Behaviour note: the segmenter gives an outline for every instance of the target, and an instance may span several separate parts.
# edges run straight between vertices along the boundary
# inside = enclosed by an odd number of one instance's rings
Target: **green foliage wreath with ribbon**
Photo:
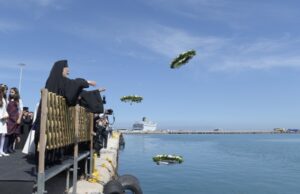
[[[135,95],[131,95],[127,96],[124,96],[119,99],[123,102],[128,102],[133,103],[131,102],[140,103],[143,99],[143,97]]]
[[[176,58],[171,62],[171,66],[169,66],[173,69],[178,68],[185,64],[192,58],[196,55],[196,51],[195,50],[192,50],[182,53]]]
[[[183,157],[178,155],[162,154],[158,154],[160,155],[155,155],[157,156],[153,157],[153,161],[157,163],[161,162],[170,163],[182,163],[183,161]]]

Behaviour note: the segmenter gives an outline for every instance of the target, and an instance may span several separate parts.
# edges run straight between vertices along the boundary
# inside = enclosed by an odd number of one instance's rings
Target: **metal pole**
[[[73,173],[73,190],[72,194],[76,194],[77,192],[77,180],[78,162],[78,145],[79,137],[78,139],[79,122],[79,116],[80,108],[78,104],[75,107],[75,130],[74,147],[74,156]]]
[[[19,81],[19,85],[18,90],[19,88],[19,92],[21,95],[21,88],[22,76],[23,66],[24,68],[25,64],[21,63],[17,65],[21,66],[20,67],[20,72]]]
[[[69,194],[69,190],[70,186],[69,187],[70,177],[70,168],[68,168],[67,171],[66,182],[66,186],[65,193],[68,194]]]
[[[90,115],[90,160],[89,167],[90,165],[89,172],[89,178],[93,178],[92,175],[93,171],[92,166],[93,168],[93,154],[94,156],[93,147],[93,140],[94,124],[94,116],[92,112]]]

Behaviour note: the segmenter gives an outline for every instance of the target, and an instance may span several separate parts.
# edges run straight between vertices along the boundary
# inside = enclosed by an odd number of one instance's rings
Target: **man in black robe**
[[[68,65],[66,60],[62,60],[55,63],[47,80],[45,88],[47,88],[49,92],[52,92],[61,96],[65,97],[69,106],[75,106],[78,101],[80,105],[86,108],[91,112],[96,113],[103,113],[103,106],[102,99],[100,93],[106,89],[101,89],[90,91],[86,91],[82,89],[90,86],[88,85],[95,86],[96,82],[92,81],[88,81],[84,79],[80,78],[74,79],[70,79],[67,77],[69,73]]]
[[[67,60],[61,60],[54,63],[49,76],[46,82],[45,88],[50,92],[54,93],[61,96],[65,97],[68,106],[75,106],[78,102],[80,94],[82,93],[82,96],[80,98],[83,102],[83,105],[89,106],[91,109],[95,103],[100,101],[99,96],[101,97],[98,89],[98,96],[93,92],[83,92],[83,88],[87,88],[90,86],[95,86],[96,82],[87,80],[80,78],[75,79],[71,79],[67,77],[69,73],[68,64]],[[35,144],[37,145],[39,140],[40,132],[41,105],[41,104],[41,102],[38,109],[37,117],[35,123]],[[61,150],[58,157],[61,161]],[[36,159],[37,161],[37,154]],[[102,109],[97,109],[100,110]]]

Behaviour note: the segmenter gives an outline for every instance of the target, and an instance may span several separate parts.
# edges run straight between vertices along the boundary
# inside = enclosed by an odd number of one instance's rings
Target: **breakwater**
[[[280,132],[269,130],[270,131],[264,130],[224,130],[220,131],[198,130],[156,130],[152,131],[134,130],[117,130],[125,134],[273,134],[292,133],[290,132]],[[299,131],[298,134],[300,134]]]

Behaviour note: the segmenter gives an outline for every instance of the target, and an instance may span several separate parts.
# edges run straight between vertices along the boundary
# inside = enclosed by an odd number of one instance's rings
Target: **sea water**
[[[118,175],[129,174],[134,175],[139,179],[141,188],[145,194],[300,194],[300,134],[251,134],[183,135],[166,134],[162,135],[124,135],[126,145],[124,150],[120,152]],[[152,157],[158,154],[175,154],[183,156],[184,160],[183,164],[163,165],[158,165],[152,161]]]

